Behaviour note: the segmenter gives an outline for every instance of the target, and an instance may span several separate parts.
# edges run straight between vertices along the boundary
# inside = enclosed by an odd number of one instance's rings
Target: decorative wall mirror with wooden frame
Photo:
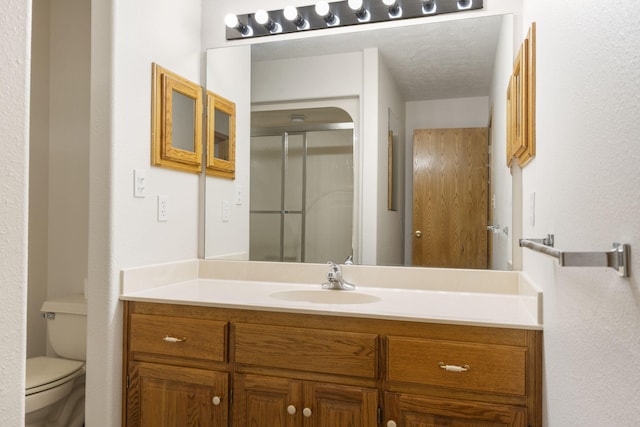
[[[151,165],[158,166],[195,173],[200,173],[202,162],[202,91],[200,86],[153,63],[152,68],[152,154]]]
[[[236,128],[236,108],[235,103],[209,91],[207,93],[207,109],[208,113],[207,122],[207,152],[206,171],[207,175],[231,179],[235,179],[235,150]]]
[[[509,85],[510,91],[508,98],[509,111],[508,120],[508,126],[510,126],[510,141],[508,155],[508,159],[519,159],[520,156],[527,151],[526,113],[527,107],[527,85],[526,81],[527,44],[523,43],[520,48],[515,62]]]
[[[536,23],[532,22],[527,37],[524,42],[527,54],[526,63],[526,149],[518,158],[518,165],[523,168],[535,155],[536,149],[535,113],[536,72],[536,59],[535,55],[536,47]]]
[[[531,26],[527,37],[522,43],[515,62],[507,93],[507,166],[510,166],[515,158],[519,167],[524,167],[535,155],[535,67],[536,63],[535,58],[535,33],[536,29],[534,21]]]

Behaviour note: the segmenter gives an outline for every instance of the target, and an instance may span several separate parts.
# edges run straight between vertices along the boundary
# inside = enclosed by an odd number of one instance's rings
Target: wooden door
[[[420,129],[414,131],[413,170],[413,201],[412,264],[418,266],[453,268],[487,268],[487,227],[488,145],[487,128],[461,128],[457,129]]]
[[[270,427],[297,427],[302,425],[303,414],[302,401],[302,383],[299,381],[273,377],[243,374],[236,374],[235,381],[233,426]]]
[[[131,362],[129,371],[130,385],[127,394],[127,427],[169,427],[178,426],[220,427],[228,425],[229,400],[228,395],[228,373],[198,369],[139,362]]]
[[[374,427],[378,425],[377,421],[378,393],[375,389],[320,383],[304,383],[304,391],[305,407],[309,410],[305,415],[304,427]]]
[[[385,411],[382,425],[386,425],[390,421],[395,421],[397,426],[412,427],[527,427],[526,408],[515,406],[466,401],[459,399],[451,400],[399,393],[385,393]]]

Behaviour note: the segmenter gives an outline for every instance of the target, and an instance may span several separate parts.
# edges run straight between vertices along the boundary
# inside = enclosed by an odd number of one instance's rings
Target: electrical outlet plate
[[[166,195],[158,195],[157,204],[157,220],[160,222],[164,222],[168,221],[168,196]]]

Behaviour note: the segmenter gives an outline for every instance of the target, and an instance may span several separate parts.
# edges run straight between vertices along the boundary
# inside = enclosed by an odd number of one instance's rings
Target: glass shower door
[[[304,262],[304,237],[302,232],[304,228],[305,180],[305,134],[285,134],[276,136],[254,136],[251,143],[250,260],[273,261]]]

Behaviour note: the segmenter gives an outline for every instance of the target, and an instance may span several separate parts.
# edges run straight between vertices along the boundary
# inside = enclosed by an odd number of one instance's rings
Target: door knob
[[[418,238],[420,238],[422,234],[423,233],[419,230],[418,229],[415,233],[415,236]]]

